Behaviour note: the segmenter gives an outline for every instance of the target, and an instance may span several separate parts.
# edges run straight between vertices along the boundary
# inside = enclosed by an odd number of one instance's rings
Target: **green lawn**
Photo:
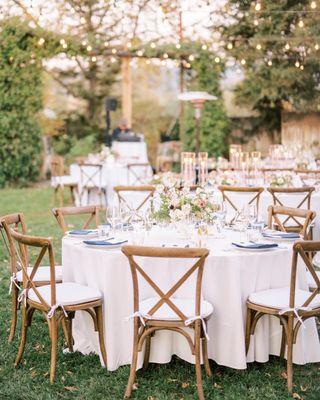
[[[109,373],[101,367],[97,355],[85,356],[78,353],[66,355],[59,352],[55,384],[50,386],[48,376],[50,355],[47,325],[41,315],[35,317],[29,333],[24,360],[18,368],[14,370],[13,363],[18,346],[19,334],[19,324],[16,337],[12,344],[8,345],[7,340],[9,328],[10,308],[8,261],[8,256],[1,242],[0,252],[0,400],[70,399],[97,400],[122,399],[129,371],[129,366],[121,367],[115,372]],[[212,361],[213,379],[204,378],[204,388],[206,399],[288,399],[284,374],[285,369],[283,361],[274,356],[267,364],[250,364],[248,370],[241,371],[220,367]],[[169,365],[151,364],[147,372],[139,372],[137,376],[137,388],[132,398],[151,400],[196,399],[195,375],[193,366],[175,358]],[[57,262],[60,261],[60,233],[57,225],[50,212],[52,201],[52,193],[50,189],[25,189],[21,190],[0,190],[0,215],[21,210],[25,213],[30,234],[55,236]],[[295,399],[320,399],[320,364],[303,366],[294,366]],[[62,351],[63,344],[61,339],[60,347]]]

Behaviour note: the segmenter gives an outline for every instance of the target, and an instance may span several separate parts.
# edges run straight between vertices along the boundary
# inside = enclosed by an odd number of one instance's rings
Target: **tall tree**
[[[226,51],[235,58],[240,68],[244,69],[245,77],[236,90],[237,103],[250,106],[259,111],[259,123],[272,132],[279,131],[281,124],[281,111],[285,109],[294,110],[298,112],[319,111],[319,90],[320,78],[319,59],[320,37],[319,10],[316,3],[308,0],[266,0],[254,2],[247,0],[229,0],[224,11],[226,16],[225,24],[220,27],[225,44]]]

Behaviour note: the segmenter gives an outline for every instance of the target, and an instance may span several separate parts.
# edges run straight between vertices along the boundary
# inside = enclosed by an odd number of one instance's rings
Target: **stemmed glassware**
[[[106,217],[107,221],[111,224],[112,231],[114,235],[116,231],[119,226],[122,222],[121,214],[120,211],[120,207],[118,206],[113,205],[113,206],[107,209],[106,213]]]

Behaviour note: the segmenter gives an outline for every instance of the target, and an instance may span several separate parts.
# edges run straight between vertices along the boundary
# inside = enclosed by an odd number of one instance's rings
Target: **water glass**
[[[103,224],[98,226],[98,236],[102,238],[104,238],[108,236],[110,231],[111,226],[109,225],[111,224]]]

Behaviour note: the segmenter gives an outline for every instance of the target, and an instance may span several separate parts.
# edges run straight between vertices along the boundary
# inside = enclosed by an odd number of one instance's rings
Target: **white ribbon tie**
[[[20,286],[19,286],[17,282],[17,278],[15,273],[14,272],[10,278],[9,294],[11,294],[13,286],[14,284],[20,292],[21,288]]]
[[[307,307],[296,307],[290,308],[290,307],[282,309],[279,311],[279,315],[282,315],[287,313],[288,312],[293,312],[296,317],[301,324],[304,329],[305,327],[305,325],[303,320],[299,314],[298,311],[310,311],[313,309],[310,307],[305,306]]]
[[[203,330],[206,338],[209,342],[210,338],[207,332],[206,322],[205,321],[202,316],[198,315],[200,316],[195,316],[191,317],[185,321],[185,326],[188,326],[197,320],[200,320],[202,325]]]
[[[151,319],[151,316],[149,314],[143,313],[139,311],[137,311],[124,319],[126,320],[124,321],[128,321],[136,317],[138,317],[143,326],[146,326],[145,319]]]
[[[68,315],[63,305],[59,304],[54,304],[56,305],[53,305],[47,314],[47,317],[50,319],[54,316],[57,309],[60,308],[61,308],[66,318],[68,317]]]

